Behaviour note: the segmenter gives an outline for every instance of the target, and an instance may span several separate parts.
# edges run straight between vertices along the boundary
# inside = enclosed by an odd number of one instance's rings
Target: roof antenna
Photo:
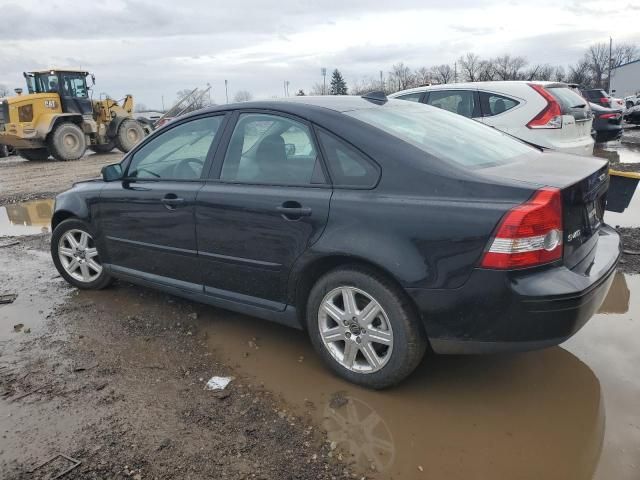
[[[387,96],[386,95],[383,91],[373,91],[365,94],[360,98],[362,98],[376,104],[381,105],[385,104],[388,100]]]

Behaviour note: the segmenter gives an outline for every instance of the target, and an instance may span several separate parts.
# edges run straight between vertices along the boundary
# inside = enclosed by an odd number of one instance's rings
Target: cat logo
[[[57,105],[55,100],[45,100],[44,102],[45,108],[54,109],[56,109]]]

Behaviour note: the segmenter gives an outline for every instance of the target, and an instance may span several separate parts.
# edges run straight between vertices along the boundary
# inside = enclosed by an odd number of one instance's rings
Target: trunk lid
[[[545,186],[555,187],[561,190],[563,205],[563,226],[564,264],[571,268],[584,258],[593,248],[597,242],[598,232],[603,222],[603,217],[606,204],[606,195],[609,185],[608,161],[592,157],[585,157],[555,152],[544,152],[504,165],[486,168],[481,171],[484,176],[502,180],[512,180],[521,185],[526,183],[536,190]]]

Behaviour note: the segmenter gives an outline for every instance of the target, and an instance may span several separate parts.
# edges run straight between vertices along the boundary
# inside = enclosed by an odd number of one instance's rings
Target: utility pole
[[[612,60],[613,62],[612,55],[612,37],[610,37],[609,53],[608,72],[608,92],[610,96],[611,94],[611,78]]]
[[[323,77],[323,87],[322,94],[325,95],[326,95],[326,68],[322,67],[324,68],[321,68],[321,73]]]
[[[383,72],[381,69],[379,73],[380,75],[380,87],[382,92],[386,91],[385,90],[385,87],[383,77]]]
[[[164,96],[164,95],[161,96],[162,108],[162,112],[165,113]]]
[[[226,101],[227,105],[229,103],[228,92],[228,80],[226,79],[224,80],[225,84],[225,89]]]
[[[454,83],[457,83],[457,62],[458,61],[454,62]]]

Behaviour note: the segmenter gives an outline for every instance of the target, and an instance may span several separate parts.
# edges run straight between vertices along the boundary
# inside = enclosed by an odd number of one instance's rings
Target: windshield
[[[477,168],[506,164],[525,154],[539,153],[538,150],[490,127],[456,114],[425,105],[391,101],[383,106],[367,109],[344,112],[348,115],[363,121],[411,144],[427,153],[444,161],[457,163],[466,167]]]

